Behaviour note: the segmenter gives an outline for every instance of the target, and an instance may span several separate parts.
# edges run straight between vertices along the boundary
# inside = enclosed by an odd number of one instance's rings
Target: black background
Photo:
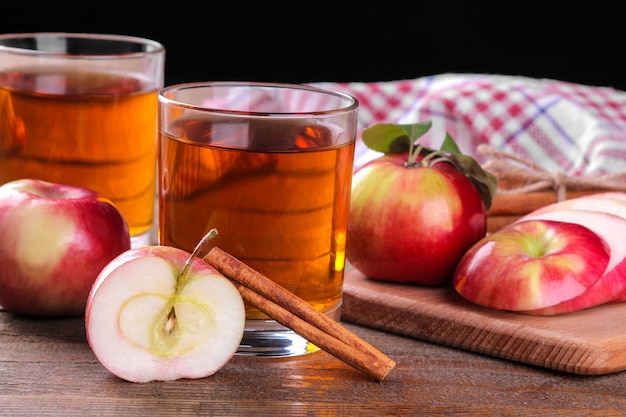
[[[166,48],[166,85],[189,81],[228,80],[301,82],[324,81],[379,81],[414,78],[448,72],[470,72],[529,76],[626,89],[626,40],[625,7],[616,1],[611,6],[587,2],[576,8],[567,1],[557,8],[550,2],[530,4],[526,2],[485,4],[467,1],[460,4],[445,2],[431,4],[418,1],[364,1],[306,2],[290,1],[254,2],[224,1],[148,3],[87,1],[73,3],[51,2],[41,4],[6,2],[0,7],[0,32],[58,31],[126,34],[150,38],[162,42]]]

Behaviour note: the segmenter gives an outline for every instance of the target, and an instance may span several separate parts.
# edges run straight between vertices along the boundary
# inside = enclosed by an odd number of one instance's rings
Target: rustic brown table
[[[101,366],[86,343],[83,318],[39,320],[20,317],[0,310],[0,414],[14,416],[189,416],[193,415],[230,416],[382,416],[391,415],[412,416],[467,415],[500,416],[524,415],[575,416],[611,416],[626,415],[626,372],[597,376],[572,375],[420,341],[346,323],[345,326],[396,360],[398,364],[382,383],[375,382],[327,353],[321,352],[304,357],[285,359],[257,358],[237,356],[216,374],[205,379],[135,384],[118,379]]]

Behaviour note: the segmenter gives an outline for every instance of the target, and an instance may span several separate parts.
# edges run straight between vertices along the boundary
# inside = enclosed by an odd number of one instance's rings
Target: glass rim
[[[264,82],[246,81],[209,81],[205,82],[190,82],[171,85],[165,87],[160,90],[158,96],[159,105],[164,104],[201,112],[218,114],[226,116],[239,117],[273,117],[277,116],[286,117],[319,117],[343,113],[349,113],[358,109],[359,103],[355,97],[347,93],[336,90],[319,87],[312,84],[301,83]],[[282,112],[277,111],[267,112],[242,110],[226,109],[204,106],[190,103],[169,97],[165,95],[173,91],[194,89],[198,88],[229,87],[229,86],[238,87],[268,88],[277,89],[292,89],[309,91],[321,94],[330,95],[340,98],[346,101],[346,105],[329,109],[312,111]]]
[[[15,54],[26,55],[56,57],[66,57],[82,59],[98,59],[116,57],[135,57],[153,55],[164,53],[165,49],[164,45],[157,41],[151,39],[128,35],[97,33],[67,32],[26,32],[22,33],[10,33],[0,34],[0,52],[13,53]],[[78,53],[58,52],[25,48],[14,46],[10,46],[2,44],[2,40],[15,39],[42,38],[53,38],[51,37],[112,41],[124,42],[132,44],[144,45],[148,47],[145,51],[135,52],[109,53],[83,54]]]

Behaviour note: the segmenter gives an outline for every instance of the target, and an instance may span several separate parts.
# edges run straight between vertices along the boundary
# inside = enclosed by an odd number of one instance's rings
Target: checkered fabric
[[[547,171],[558,171],[573,176],[591,176],[626,171],[626,93],[609,87],[588,86],[553,80],[500,75],[472,74],[442,74],[410,80],[364,83],[321,83],[317,85],[346,92],[360,101],[359,130],[378,122],[409,123],[431,120],[434,127],[419,141],[428,147],[439,148],[447,132],[451,134],[463,152],[481,158],[475,153],[479,144],[488,144],[495,148],[535,162]],[[357,142],[355,167],[379,155]]]

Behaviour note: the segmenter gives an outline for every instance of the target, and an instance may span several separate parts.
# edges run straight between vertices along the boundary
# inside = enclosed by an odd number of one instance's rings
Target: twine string
[[[514,180],[514,183],[523,185],[505,189],[498,188],[498,193],[505,194],[516,194],[552,190],[557,194],[557,201],[565,200],[567,191],[577,191],[598,189],[618,191],[626,191],[626,171],[592,177],[586,176],[572,176],[560,171],[552,172],[548,171],[532,161],[494,148],[484,144],[478,146],[477,152],[489,159],[481,166],[486,170],[497,176],[501,174]]]

